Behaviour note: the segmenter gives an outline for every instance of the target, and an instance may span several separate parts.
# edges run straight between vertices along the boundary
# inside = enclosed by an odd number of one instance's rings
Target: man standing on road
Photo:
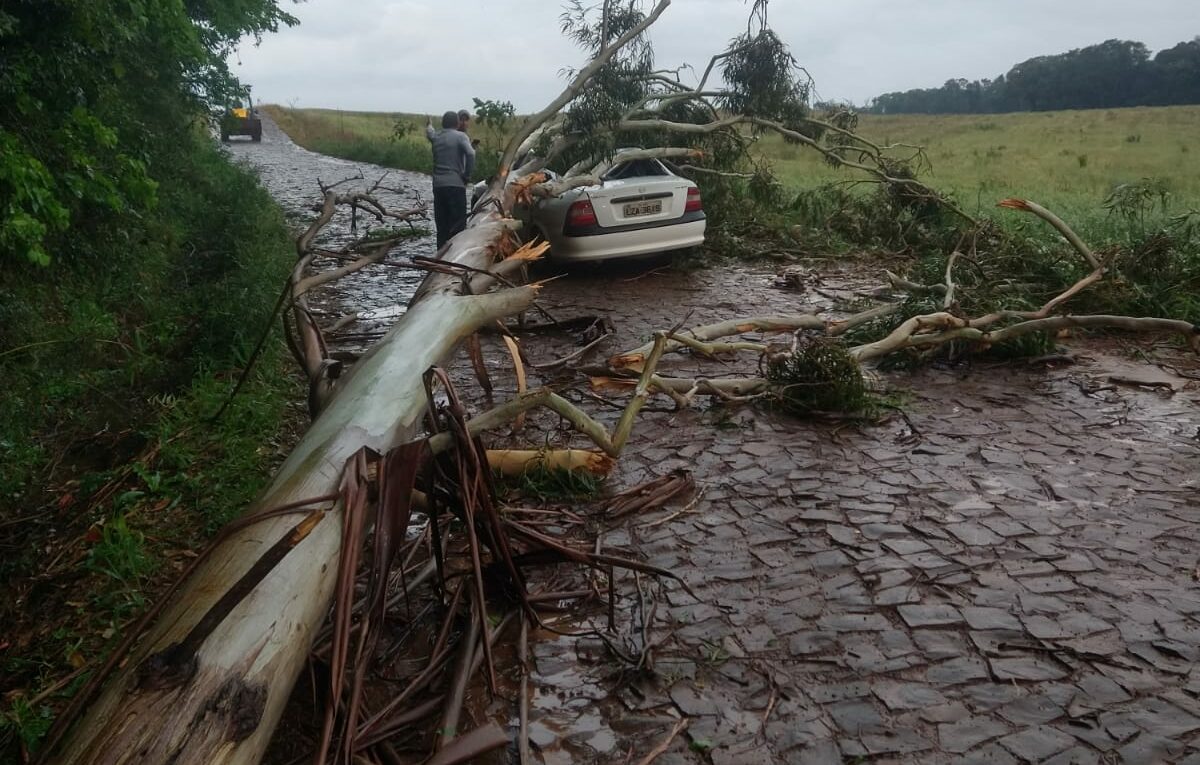
[[[437,233],[437,245],[439,249],[450,239],[465,228],[467,214],[466,199],[467,187],[474,171],[475,151],[466,133],[459,130],[460,121],[458,112],[448,111],[442,116],[442,130],[434,130],[431,118],[427,124],[426,133],[432,145],[433,163],[432,181],[434,198],[434,214]]]

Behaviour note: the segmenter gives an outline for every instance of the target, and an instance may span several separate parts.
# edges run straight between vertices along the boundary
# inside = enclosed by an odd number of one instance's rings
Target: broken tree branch
[[[587,83],[624,47],[639,36],[656,21],[670,5],[671,0],[659,0],[642,21],[631,28],[610,44],[603,45],[589,63],[582,68],[563,91],[544,109],[527,119],[520,129],[513,136],[501,157],[497,174],[500,185],[503,186],[512,170],[512,163],[526,140],[579,94]]]
[[[1091,250],[1073,230],[1059,217],[1040,205],[1031,201],[1022,199],[1007,199],[998,203],[999,207],[1031,213],[1045,221],[1061,233],[1068,242],[1084,257],[1094,270],[1102,270],[1102,265]]]
[[[319,524],[303,543],[304,555],[287,555],[213,630],[196,653],[196,668],[187,682],[169,689],[142,688],[135,670],[145,658],[180,640],[262,554],[290,531],[292,522],[277,518],[231,536],[189,580],[122,669],[116,673],[68,739],[57,760],[64,763],[123,762],[196,764],[257,762],[265,748],[314,636],[327,612],[335,580],[324,572],[334,564],[343,533],[340,522]],[[484,325],[529,308],[537,288],[519,287],[481,295],[461,296],[458,277],[433,273],[400,322],[341,380],[338,393],[289,457],[255,507],[268,508],[323,494],[338,483],[341,466],[352,453],[366,446],[380,452],[416,436],[426,405],[421,373],[444,358],[459,341]],[[477,214],[474,225],[454,240],[445,258],[479,268],[490,267],[501,232],[509,230],[495,212]],[[204,714],[203,709],[228,709],[238,715]]]
[[[475,435],[507,423],[521,413],[537,407],[548,408],[567,420],[578,432],[591,440],[610,457],[615,458],[619,456],[631,433],[633,423],[653,388],[652,379],[666,341],[664,333],[658,333],[653,347],[645,362],[641,377],[635,384],[634,396],[624,410],[611,436],[603,426],[569,401],[548,389],[531,392],[477,416],[468,422],[469,434]],[[449,449],[454,441],[449,434],[443,433],[429,439],[430,448],[435,454]]]
[[[685,335],[696,341],[705,342],[732,335],[753,332],[775,333],[782,332],[790,332],[800,329],[824,330],[827,322],[814,315],[805,314],[796,316],[780,315],[756,316],[739,319],[734,319],[695,328],[684,333],[672,333],[677,338],[666,343],[663,349],[664,353],[678,352],[685,345],[679,338]],[[617,369],[627,369],[638,370],[642,368],[654,346],[653,341],[632,350],[616,355],[609,360],[610,365]]]
[[[688,727],[689,722],[689,718],[682,718],[676,722],[667,736],[639,761],[637,765],[649,765],[669,748],[680,733]]]

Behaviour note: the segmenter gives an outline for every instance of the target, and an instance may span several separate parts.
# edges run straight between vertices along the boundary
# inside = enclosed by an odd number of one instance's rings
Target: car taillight
[[[685,212],[689,213],[702,211],[703,207],[700,190],[694,187],[688,189],[685,208]]]
[[[579,200],[572,204],[569,209],[567,215],[567,224],[571,227],[588,227],[597,225],[598,221],[592,203],[587,200]]]

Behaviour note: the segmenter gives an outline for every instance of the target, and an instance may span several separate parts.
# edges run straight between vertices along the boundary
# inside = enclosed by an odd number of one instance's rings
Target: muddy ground
[[[623,548],[680,574],[697,597],[668,582],[660,588],[622,577],[617,643],[637,648],[642,614],[652,610],[653,673],[630,673],[595,639],[536,636],[531,738],[545,764],[640,762],[684,715],[690,723],[656,763],[1051,762],[1200,762],[1200,420],[1198,364],[1168,347],[1130,340],[1065,340],[1073,365],[958,364],[887,376],[886,384],[907,413],[876,424],[801,421],[758,408],[671,411],[665,400],[643,415],[605,490],[614,492],[679,468],[692,471],[699,496],[602,532],[605,548]],[[880,280],[869,266],[819,271],[819,291],[787,292],[772,288],[773,273],[751,267],[722,267],[688,272],[650,267],[596,270],[555,280],[544,288],[542,304],[558,316],[599,315],[610,317],[616,333],[599,351],[603,356],[629,348],[691,313],[692,324],[756,313],[807,311]],[[235,144],[230,151],[259,168],[269,190],[301,219],[317,196],[316,177],[328,182],[362,171],[372,181],[384,170],[306,153],[269,125],[263,144]],[[340,347],[354,350],[396,319],[420,274],[383,268],[343,281],[324,303],[330,319],[353,309],[367,314],[345,332]],[[508,443],[584,444],[543,415]],[[535,362],[556,358],[576,349],[568,335],[530,335],[525,346]],[[499,401],[514,393],[515,381],[499,343],[484,342]],[[719,365],[676,357],[667,368],[723,376],[752,371],[753,361]],[[598,404],[580,386],[570,395],[611,427],[620,411]],[[430,197],[427,178],[393,171],[388,180]],[[478,712],[515,725],[513,705],[499,702]],[[409,254],[430,254],[431,237],[408,242]],[[602,613],[574,619],[576,625],[606,626]],[[455,375],[470,386],[461,359]]]

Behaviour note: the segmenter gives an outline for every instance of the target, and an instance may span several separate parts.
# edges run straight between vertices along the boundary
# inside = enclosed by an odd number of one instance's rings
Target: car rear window
[[[666,176],[670,174],[661,163],[652,159],[642,159],[618,164],[605,174],[604,180],[617,180],[636,177],[645,177]]]

